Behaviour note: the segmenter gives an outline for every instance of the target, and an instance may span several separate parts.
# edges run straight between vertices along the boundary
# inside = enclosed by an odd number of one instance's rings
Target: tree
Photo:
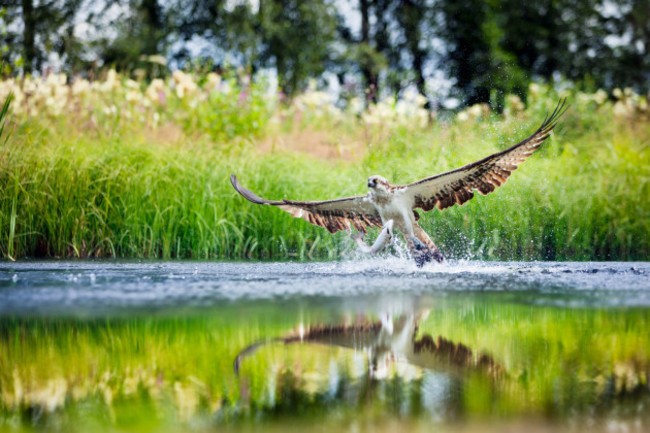
[[[247,1],[231,7],[223,0],[202,1],[196,0],[180,1],[176,11],[179,32],[186,40],[198,35],[218,47],[213,54],[217,57],[217,63],[223,63],[228,59],[253,71],[263,68],[276,68],[280,88],[290,97],[303,87],[308,79],[320,76],[333,61],[332,45],[336,39],[337,14],[330,0],[316,0],[309,2],[297,0],[271,0],[260,2],[257,10]]]
[[[400,6],[397,10],[397,19],[401,26],[404,36],[404,45],[406,50],[410,54],[412,71],[415,75],[415,84],[420,94],[427,96],[425,82],[424,65],[428,56],[428,52],[424,47],[422,33],[422,28],[426,21],[428,10],[425,0],[402,0]]]
[[[22,69],[23,74],[30,74],[36,71],[41,71],[49,53],[53,52],[58,54],[65,61],[73,58],[79,46],[74,43],[73,23],[81,5],[81,0],[46,0],[37,2],[33,0],[16,0],[3,3],[0,15],[0,19],[4,25],[3,38],[6,42],[3,46],[2,61]]]
[[[23,72],[26,74],[32,72],[36,56],[35,44],[36,20],[33,2],[33,0],[22,0],[23,35]]]
[[[488,15],[487,4],[479,0],[468,0],[460,2],[453,0],[442,0],[439,9],[442,16],[442,27],[439,33],[448,45],[445,57],[449,75],[455,79],[455,87],[461,92],[466,105],[489,102],[490,94],[490,83],[486,79],[490,72],[490,46],[484,35],[483,28]]]
[[[502,109],[505,93],[522,93],[526,87],[528,78],[524,70],[519,67],[514,56],[499,45],[505,31],[499,25],[499,14],[507,13],[507,9],[501,8],[498,2],[494,5],[482,0],[467,0],[461,1],[443,0],[438,4],[440,16],[434,18],[439,24],[439,35],[448,44],[443,63],[447,65],[447,72],[455,81],[455,86],[458,96],[462,98],[465,105],[480,103],[491,103],[496,110]]]
[[[212,44],[214,49],[210,54],[215,62],[223,65],[227,58],[238,66],[254,69],[259,66],[259,48],[261,43],[260,24],[257,18],[257,13],[248,2],[239,3],[229,9],[226,0],[210,0],[206,1],[192,0],[179,0],[171,7],[170,18],[175,34],[187,42],[198,37]],[[175,53],[178,60],[187,60],[188,52]]]
[[[142,61],[143,56],[147,57],[156,54],[166,55],[167,40],[170,30],[165,11],[157,0],[130,0],[128,8],[124,9],[116,18],[107,23],[95,23],[96,27],[109,26],[117,30],[117,37],[111,39],[106,36],[95,42],[97,49],[97,55],[104,65],[109,65],[118,69],[130,71],[141,68],[147,64]],[[113,4],[119,4],[119,0],[106,0],[104,6],[106,10]]]
[[[611,47],[611,56],[608,60],[608,73],[604,82],[605,87],[634,87],[638,91],[647,91],[650,84],[650,3],[644,0],[617,0],[613,2],[617,6],[618,14],[612,14],[602,19],[612,28],[610,34],[615,40]]]
[[[329,1],[317,0],[306,2],[299,0],[268,0],[260,3],[258,15],[261,31],[261,43],[260,56],[261,64],[265,66],[273,66],[277,69],[279,83],[283,91],[290,96],[296,93],[305,83],[308,78],[319,76],[323,73],[330,60],[331,46],[335,40],[336,20],[335,10]]]

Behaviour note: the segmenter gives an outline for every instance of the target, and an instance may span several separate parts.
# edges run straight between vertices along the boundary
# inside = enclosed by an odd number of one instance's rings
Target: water
[[[385,299],[389,305],[394,299],[412,296],[443,297],[458,294],[501,293],[503,298],[520,302],[565,306],[650,307],[650,263],[605,263],[583,262],[574,263],[542,262],[454,262],[420,269],[408,261],[397,259],[376,259],[360,261],[314,263],[218,263],[196,262],[28,262],[0,264],[0,314],[43,314],[98,315],[125,312],[160,310],[172,311],[221,305],[225,302],[237,303],[255,300],[301,300],[307,302],[358,302],[361,309],[378,309],[377,299]]]
[[[265,428],[283,430],[316,423],[323,430],[427,430],[434,424],[451,430],[546,430],[646,431],[650,426],[650,263],[453,262],[419,269],[409,262],[392,257],[367,260],[318,263],[249,263],[69,261],[0,263],[0,431],[31,428],[61,431],[163,431]]]

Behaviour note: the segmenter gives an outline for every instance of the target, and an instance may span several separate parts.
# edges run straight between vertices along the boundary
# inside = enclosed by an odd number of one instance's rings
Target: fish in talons
[[[394,223],[393,220],[389,220],[385,224],[372,246],[368,246],[363,240],[363,233],[350,234],[351,238],[358,244],[358,251],[364,254],[376,254],[380,252],[391,242],[393,235],[393,227]]]

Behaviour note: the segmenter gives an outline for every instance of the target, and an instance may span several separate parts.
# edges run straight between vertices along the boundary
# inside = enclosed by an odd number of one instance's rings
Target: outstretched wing
[[[481,194],[485,195],[495,190],[495,188],[503,184],[513,171],[541,146],[542,142],[547,139],[566,109],[566,99],[560,101],[551,116],[547,116],[541,126],[529,137],[505,150],[496,153],[483,159],[454,170],[438,175],[420,180],[405,186],[402,194],[411,199],[412,208],[420,208],[427,212],[437,206],[441,210],[451,207],[456,203],[461,205],[475,196],[473,190],[478,190]]]
[[[379,214],[372,203],[364,196],[346,198],[324,201],[308,201],[304,202],[288,200],[274,201],[263,199],[241,185],[234,174],[231,174],[230,180],[234,188],[244,197],[253,203],[276,206],[295,217],[303,219],[312,224],[326,228],[331,233],[348,229],[351,225],[359,231],[365,233],[367,227],[372,226],[382,227],[382,223]]]

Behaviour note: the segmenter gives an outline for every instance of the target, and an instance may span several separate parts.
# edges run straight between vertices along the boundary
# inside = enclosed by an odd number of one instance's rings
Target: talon
[[[419,251],[427,250],[428,252],[428,248],[416,237],[414,236],[411,238],[414,244],[415,249]]]
[[[418,254],[414,255],[414,259],[418,268],[420,268],[424,266],[424,264],[431,262],[435,257],[434,256],[431,252],[427,250],[427,251],[421,254]]]

